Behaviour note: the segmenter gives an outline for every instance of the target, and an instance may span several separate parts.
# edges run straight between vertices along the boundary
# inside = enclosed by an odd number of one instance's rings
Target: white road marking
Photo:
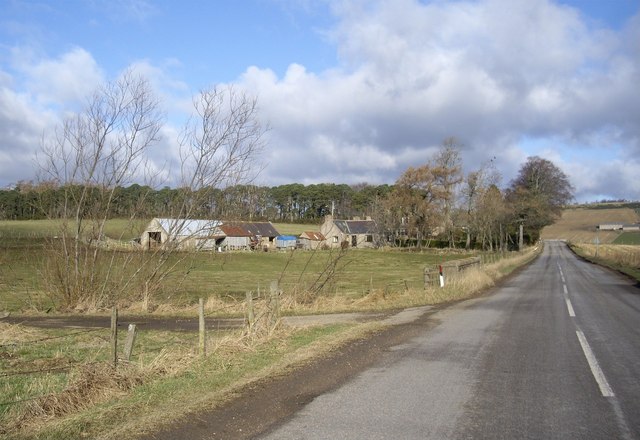
[[[565,296],[566,295],[568,295],[568,290],[566,284],[563,284],[563,288]]]
[[[615,396],[602,370],[601,369],[595,356],[583,333],[577,329],[576,333],[594,377],[599,386],[601,393],[604,397],[613,397]]]
[[[574,310],[570,301],[570,299],[565,297],[565,299],[568,310],[570,317],[574,317],[576,316]]]

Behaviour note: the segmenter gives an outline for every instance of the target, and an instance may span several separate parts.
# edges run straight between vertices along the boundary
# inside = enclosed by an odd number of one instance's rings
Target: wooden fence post
[[[204,307],[204,299],[200,297],[199,302],[199,353],[201,357],[206,357],[206,334],[205,330]]]
[[[271,309],[271,323],[273,327],[277,322],[280,317],[280,307],[279,296],[278,281],[276,280],[271,282],[270,287],[270,295]]]
[[[125,341],[124,351],[123,353],[125,361],[130,361],[131,356],[133,348],[135,342],[136,332],[136,324],[129,324],[128,329],[127,337]]]
[[[112,362],[114,367],[117,367],[117,326],[118,316],[117,307],[113,305],[112,309],[111,320],[111,348]]]
[[[246,291],[247,314],[247,318],[249,330],[251,330],[254,325],[255,318],[254,311],[252,292],[250,291]]]

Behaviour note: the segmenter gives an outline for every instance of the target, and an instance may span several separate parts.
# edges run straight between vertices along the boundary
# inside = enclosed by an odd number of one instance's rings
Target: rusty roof
[[[305,231],[301,236],[301,237],[316,241],[324,241],[325,239],[324,235],[322,233],[315,231]]]

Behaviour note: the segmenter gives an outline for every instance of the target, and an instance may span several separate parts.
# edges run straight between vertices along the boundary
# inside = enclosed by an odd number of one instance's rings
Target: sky
[[[164,163],[166,157],[175,157],[176,135],[188,117],[190,99],[201,90],[216,85],[230,85],[257,98],[260,120],[269,127],[260,157],[263,168],[254,183],[269,186],[291,183],[392,184],[408,167],[426,164],[447,137],[455,137],[460,145],[465,173],[492,162],[507,186],[529,155],[551,160],[570,178],[578,203],[609,199],[640,200],[640,0],[348,0],[340,1],[322,0],[70,0],[48,1],[0,0],[0,189],[36,177],[37,150],[71,112],[79,110],[95,88],[130,69],[150,80],[167,116],[154,157]]]

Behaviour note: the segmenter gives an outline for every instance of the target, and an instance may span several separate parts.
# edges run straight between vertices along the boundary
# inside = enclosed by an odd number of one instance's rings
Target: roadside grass
[[[577,254],[586,259],[593,262],[621,272],[631,276],[640,281],[640,246],[634,245],[607,245],[577,244],[573,243],[569,245]]]
[[[197,334],[185,334],[179,337],[186,340],[181,344],[165,344],[164,348],[146,359],[119,366],[117,371],[104,362],[96,363],[92,348],[102,351],[100,340],[95,346],[85,341],[87,361],[70,374],[47,374],[35,376],[11,376],[3,380],[0,407],[0,436],[9,439],[59,439],[78,438],[107,439],[128,438],[173,422],[186,414],[205,410],[222,403],[245,385],[329,351],[380,327],[374,323],[363,325],[334,325],[294,330],[280,327],[271,337],[250,343],[240,331],[210,337],[209,344],[212,348],[208,357],[202,359],[196,356]],[[47,344],[38,356],[48,355],[55,357],[59,349],[55,344]],[[146,337],[154,341],[162,339],[163,332],[150,331]],[[55,330],[38,330],[38,336],[57,334]],[[24,369],[35,359],[21,361]],[[17,332],[3,325],[2,331]],[[148,342],[143,340],[138,345],[143,346]],[[2,375],[7,371],[3,364]],[[5,348],[2,359],[7,357]],[[70,346],[78,341],[69,341]],[[18,402],[12,405],[6,402]]]

